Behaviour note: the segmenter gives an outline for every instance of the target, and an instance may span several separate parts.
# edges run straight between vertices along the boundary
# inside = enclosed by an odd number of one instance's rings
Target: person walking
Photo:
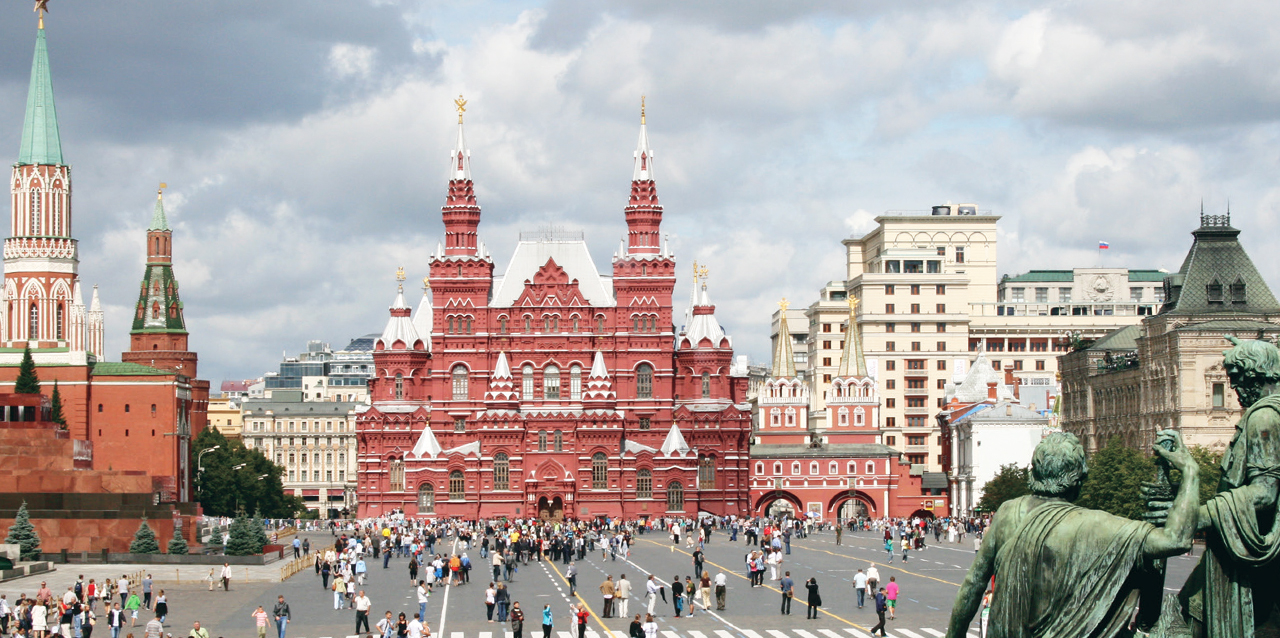
[[[231,578],[231,569],[228,563],[224,562],[224,565],[221,571],[220,578],[225,591],[229,591],[229,586]]]
[[[494,583],[490,582],[484,593],[485,597],[486,613],[488,622],[493,624],[494,620],[493,617],[496,605],[496,597],[497,591],[495,588]]]
[[[884,548],[888,556],[888,563],[892,564],[894,557],[894,547],[892,538],[886,538],[884,542]]]
[[[781,615],[790,615],[791,609],[791,603],[794,592],[794,583],[788,570],[780,583],[780,587],[782,599],[781,604]]]
[[[870,565],[867,571],[867,593],[874,598],[875,595],[879,587],[880,576],[875,565]]]
[[[835,544],[838,546],[842,545],[842,540],[843,526],[838,524],[837,525],[835,531]]]
[[[678,576],[673,576],[671,584],[673,599],[673,604],[675,611],[675,618],[681,617],[684,597],[684,587]]]
[[[711,609],[710,600],[712,589],[712,581],[709,572],[703,570],[699,584],[699,592],[704,610],[708,611]]]
[[[332,587],[334,595],[334,609],[339,611],[342,607],[343,601],[345,597],[346,589],[345,580],[340,573],[335,578]]]
[[[725,610],[727,583],[727,576],[722,572],[718,572],[714,582],[715,586],[715,593],[717,604],[717,610]]]
[[[117,582],[117,590],[121,598],[121,605],[127,604],[130,582],[127,575],[123,575]],[[50,593],[43,602],[47,603],[52,594]]]
[[[523,638],[523,629],[524,615],[521,609],[518,601],[515,601],[512,606],[510,617],[511,626],[513,638]]]
[[[145,638],[162,638],[164,631],[163,624],[159,621],[158,617],[154,617],[147,622],[144,628],[144,634]]]
[[[254,619],[257,632],[257,638],[266,638],[266,629],[269,616],[262,606],[260,604],[251,616]]]
[[[613,606],[613,602],[616,592],[616,588],[611,575],[607,575],[605,581],[601,584],[599,588],[603,598],[603,611],[602,618],[607,619],[612,617]]]
[[[806,587],[808,591],[807,598],[808,608],[807,619],[818,619],[818,611],[822,603],[817,582],[815,577],[811,577],[806,583]]]
[[[356,613],[356,623],[355,634],[360,634],[362,624],[365,632],[369,632],[370,628],[368,616],[371,606],[371,602],[364,590],[360,590],[354,600],[354,604]],[[279,638],[285,638],[282,634]]]
[[[867,583],[867,576],[862,569],[859,569],[855,575],[853,580],[853,584],[856,594],[858,608],[862,609],[864,606]]]
[[[114,603],[112,608],[108,612],[107,616],[112,638],[119,638],[120,631],[123,626],[124,617],[124,613],[121,607],[120,603]]]
[[[407,638],[408,634],[408,629],[409,623],[404,612],[400,612],[396,624],[396,638]]]
[[[151,574],[147,573],[142,580],[143,602],[143,606],[149,610],[152,610],[153,580]]]
[[[138,612],[141,606],[141,601],[137,594],[135,593],[129,595],[124,607],[130,613],[130,626],[136,626]]]
[[[887,636],[885,629],[886,619],[886,601],[883,588],[875,593],[875,607],[878,618],[878,624],[871,629],[871,634],[874,636],[878,630],[882,637]]]
[[[650,574],[646,581],[647,614],[651,617],[654,612],[659,590],[659,586],[654,576]]]
[[[896,582],[896,577],[891,576],[885,589],[886,605],[889,617],[889,620],[896,620],[896,602],[899,596],[899,588]]]
[[[407,627],[407,638],[424,638],[425,635],[429,634],[429,631],[423,623],[420,615],[415,614],[413,618],[409,623]]]
[[[277,638],[285,638],[287,626],[291,618],[291,613],[290,608],[283,595],[279,595],[275,606],[272,613],[275,619],[278,633]]]
[[[416,590],[417,601],[419,608],[419,615],[425,619],[426,607],[429,600],[430,592],[425,586],[424,580],[419,580]]]
[[[685,590],[686,604],[688,611],[688,617],[694,617],[696,609],[695,598],[697,589],[697,585],[693,580],[691,576],[686,576],[684,586]]]
[[[551,606],[548,604],[544,606],[542,614],[542,620],[543,638],[551,638],[553,626],[553,620]]]
[[[169,609],[168,610],[167,597],[165,592],[162,588],[158,593],[155,603],[155,613],[160,618],[162,625],[166,622]]]
[[[495,599],[498,617],[497,622],[502,623],[507,621],[508,617],[508,611],[510,603],[509,593],[503,583],[498,583],[496,587]]]
[[[566,575],[570,590],[570,595],[571,597],[576,595],[577,578],[577,570],[576,563],[571,561],[566,570]]]
[[[384,618],[379,621],[376,626],[379,630],[381,638],[391,638],[396,628],[396,624],[392,617],[392,612],[388,610],[385,613]],[[385,556],[389,555],[389,551],[383,555]]]
[[[629,612],[628,605],[632,587],[625,574],[621,574],[620,578],[616,584],[615,589],[615,613],[619,618],[623,618],[627,617]]]
[[[645,622],[642,626],[642,629],[644,633],[644,638],[658,638],[659,625],[656,623],[652,614],[647,614]]]

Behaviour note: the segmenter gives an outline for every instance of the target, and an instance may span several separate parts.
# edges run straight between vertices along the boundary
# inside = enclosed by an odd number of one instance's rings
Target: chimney
[[[993,401],[997,399],[997,387],[998,383],[994,381],[990,381],[987,383],[988,389],[988,399]]]
[[[1013,374],[1013,367],[1011,365],[1005,367],[1004,371],[1005,375],[1005,384],[1016,399],[1020,399],[1019,382],[1020,380],[1015,378]]]

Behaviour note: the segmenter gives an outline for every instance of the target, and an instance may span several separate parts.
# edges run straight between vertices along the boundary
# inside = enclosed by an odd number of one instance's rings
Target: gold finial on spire
[[[44,29],[43,17],[44,13],[48,11],[47,5],[49,0],[35,0],[35,5],[33,11],[38,14],[38,28],[42,30]]]
[[[848,304],[850,311],[851,316],[855,314],[857,305],[861,302],[855,295],[850,295],[848,299]]]
[[[695,280],[699,275],[699,267],[698,263],[695,259],[692,266],[693,268],[693,273]]]
[[[645,101],[646,97],[642,94],[641,107],[641,124],[645,126],[646,120],[646,116]]]
[[[705,284],[708,274],[708,270],[704,264],[696,273],[702,280],[705,286]]]
[[[163,182],[160,182],[158,187],[157,194],[157,198],[160,199],[162,198],[162,191],[167,187],[167,183]]]
[[[430,289],[429,277],[424,277],[423,280],[423,286],[424,292]]]
[[[465,113],[467,101],[461,94],[454,101],[458,115],[458,121],[460,125],[463,121],[463,114]]]
[[[405,272],[402,266],[397,268],[396,275],[396,279],[398,283],[398,290],[403,293],[403,283],[406,278]]]
[[[789,303],[785,297],[782,298],[778,304],[782,312],[785,313],[789,306]]]

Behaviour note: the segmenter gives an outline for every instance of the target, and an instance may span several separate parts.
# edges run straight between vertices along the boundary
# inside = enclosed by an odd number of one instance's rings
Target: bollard
[[[180,569],[176,568],[175,569],[175,581],[177,585],[181,585],[180,574]]]

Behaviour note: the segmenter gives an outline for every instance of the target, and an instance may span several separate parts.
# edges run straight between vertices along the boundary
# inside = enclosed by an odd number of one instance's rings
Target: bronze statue
[[[1084,451],[1075,435],[1057,432],[1045,438],[1034,451],[1029,482],[1032,494],[1008,501],[1000,507],[971,568],[959,590],[948,629],[948,638],[964,638],[993,576],[994,580],[987,631],[988,638],[1103,638],[1134,635],[1134,629],[1148,631],[1160,618],[1163,587],[1162,559],[1189,551],[1197,519],[1198,467],[1175,430],[1159,432],[1154,451],[1183,474],[1163,528],[1070,504],[1077,496],[1088,471]]]
[[[1235,433],[1222,461],[1222,475],[1216,495],[1198,510],[1199,527],[1206,530],[1207,549],[1179,595],[1183,614],[1194,636],[1209,638],[1243,638],[1280,633],[1280,560],[1280,514],[1277,507],[1278,481],[1280,468],[1280,351],[1270,342],[1228,338],[1235,346],[1224,353],[1224,367],[1245,411],[1237,424]],[[1151,503],[1157,515],[1168,505],[1164,503]]]

